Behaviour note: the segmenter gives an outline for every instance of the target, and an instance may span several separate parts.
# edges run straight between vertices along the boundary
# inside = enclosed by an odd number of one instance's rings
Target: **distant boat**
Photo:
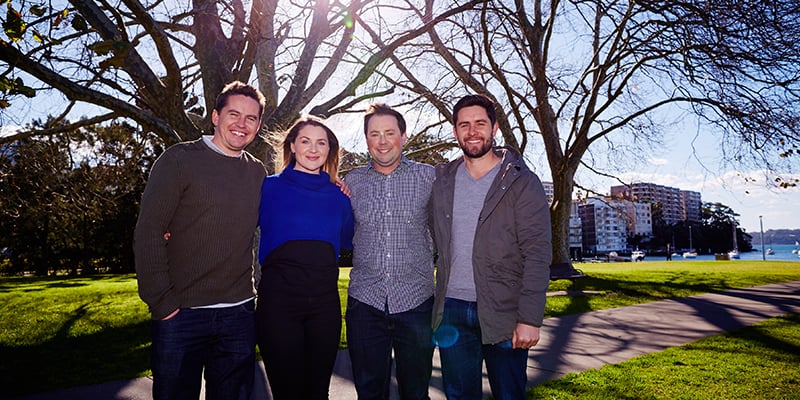
[[[733,245],[733,249],[729,252],[728,253],[729,258],[732,259],[740,259],[740,255],[738,251],[738,244],[737,239],[736,224],[732,222],[732,229],[733,233],[732,235],[733,239],[732,241]]]
[[[692,227],[690,224],[689,229],[689,244],[690,250],[683,253],[682,256],[685,259],[693,259],[697,257],[697,252],[694,251],[692,240]]]
[[[775,251],[771,248],[767,248],[766,251],[766,255],[774,255],[775,253]]]

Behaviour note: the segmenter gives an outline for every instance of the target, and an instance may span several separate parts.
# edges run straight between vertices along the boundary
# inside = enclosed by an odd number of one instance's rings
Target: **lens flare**
[[[440,348],[447,348],[453,346],[458,340],[459,334],[458,330],[454,327],[450,325],[441,325],[434,334],[434,341],[436,345]]]

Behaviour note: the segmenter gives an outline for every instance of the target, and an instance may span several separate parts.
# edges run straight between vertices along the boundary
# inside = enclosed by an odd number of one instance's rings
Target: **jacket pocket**
[[[491,308],[497,312],[515,312],[518,307],[519,296],[521,289],[521,283],[522,275],[517,269],[508,267],[503,265],[492,265],[487,272],[486,281],[486,292],[481,298],[486,299]]]

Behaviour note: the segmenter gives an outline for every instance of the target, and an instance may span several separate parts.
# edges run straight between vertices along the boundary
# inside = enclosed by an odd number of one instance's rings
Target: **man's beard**
[[[481,147],[477,148],[471,148],[467,145],[465,140],[458,145],[462,150],[465,156],[471,158],[479,158],[488,153],[491,149],[494,143],[493,139],[490,141],[484,141]]]

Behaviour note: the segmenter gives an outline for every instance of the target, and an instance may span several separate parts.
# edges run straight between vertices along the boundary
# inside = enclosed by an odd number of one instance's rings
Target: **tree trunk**
[[[551,212],[553,264],[564,263],[570,263],[571,259],[569,249],[569,224],[572,198],[573,172],[571,171],[558,177],[553,176],[553,201],[550,207]]]
[[[263,162],[268,174],[274,174],[281,165],[276,165],[274,158],[276,151],[270,144],[260,137],[256,137],[256,139],[247,147],[247,151],[259,159]]]

